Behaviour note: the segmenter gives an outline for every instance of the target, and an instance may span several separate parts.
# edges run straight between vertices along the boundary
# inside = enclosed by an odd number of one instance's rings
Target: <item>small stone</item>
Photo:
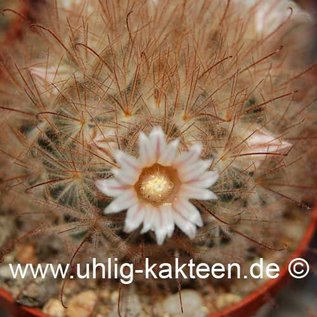
[[[65,309],[62,304],[60,300],[56,299],[50,299],[46,304],[43,309],[43,312],[51,317],[64,317],[65,315]]]
[[[179,293],[168,296],[163,302],[156,305],[156,310],[162,314],[160,315],[169,315],[175,317],[203,317],[207,315],[204,305],[202,296],[196,291],[192,290],[182,290],[181,294],[183,309],[183,314],[181,311],[181,305],[179,295]]]
[[[303,238],[304,234],[305,227],[299,223],[289,222],[285,225],[285,231],[284,231],[288,238],[292,239],[294,241],[292,242],[297,242],[301,240]]]
[[[6,241],[10,238],[15,229],[13,218],[10,217],[5,215],[6,216],[0,216],[0,247],[2,247]]]
[[[12,275],[12,272],[10,268],[9,264],[4,264],[0,265],[0,280],[4,280],[5,281],[14,279]],[[12,266],[12,270],[14,270],[14,272],[17,268],[17,264],[11,264]]]
[[[140,317],[142,312],[142,307],[141,302],[138,295],[133,292],[135,291],[131,291],[127,294],[121,299],[119,305],[120,311],[120,315],[124,316],[135,317]],[[117,317],[118,315],[118,305],[114,305],[109,317]]]
[[[14,252],[10,252],[12,253],[9,253],[3,256],[3,262],[1,263],[7,264],[15,262],[15,256]]]
[[[76,296],[70,299],[67,310],[66,311],[66,316],[69,317],[90,317],[92,314],[95,308],[95,306],[97,302],[97,296],[95,292],[91,291],[86,291],[76,295]]]
[[[110,292],[108,289],[105,289],[101,291],[100,294],[100,298],[104,300],[109,300],[110,298],[111,293]]]
[[[78,280],[74,279],[75,280],[68,280],[67,282],[67,286],[65,287],[63,291],[63,296],[64,294],[65,298],[69,298],[73,296],[75,294],[79,293],[82,289],[78,283]]]
[[[114,291],[111,295],[111,301],[114,303],[118,302],[119,296],[119,292],[118,291]]]
[[[34,245],[30,243],[25,243],[27,244],[21,244],[17,245],[16,250],[16,259],[19,263],[24,264],[28,264],[28,263],[32,264],[36,264],[37,262],[36,251]]]
[[[241,299],[241,297],[235,294],[229,293],[222,293],[224,294],[219,294],[217,298],[216,299],[216,306],[219,308],[217,309],[221,309],[234,304],[240,301]]]
[[[56,256],[65,248],[65,244],[63,242],[61,237],[59,236],[48,236],[44,235],[42,238],[37,241],[36,242],[36,252],[38,255],[39,261],[41,261],[45,262],[49,260],[50,261],[56,259]]]
[[[40,279],[36,280],[23,289],[16,300],[19,304],[31,307],[39,307],[44,305],[51,297],[55,296],[58,292],[58,285],[56,280],[45,278],[47,279]]]

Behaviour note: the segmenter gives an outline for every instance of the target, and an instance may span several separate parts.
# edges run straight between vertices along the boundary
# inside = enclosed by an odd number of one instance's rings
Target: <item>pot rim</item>
[[[282,283],[286,281],[290,278],[288,271],[288,266],[291,261],[296,258],[303,256],[306,252],[313,237],[317,227],[317,203],[313,209],[310,222],[307,227],[302,239],[297,246],[295,250],[281,268],[278,278],[268,281],[245,297],[240,301],[218,312],[209,314],[207,317],[243,317],[250,316],[258,310],[261,306],[269,301],[278,291],[282,287]]]
[[[22,0],[24,1],[19,1],[20,5],[20,9],[16,12],[20,15],[15,16],[11,22],[10,23],[10,27],[8,31],[6,33],[2,42],[1,41],[1,46],[7,46],[14,42],[14,41],[22,35],[23,31],[23,27],[24,23],[28,21],[28,16],[30,12],[31,5],[30,1],[33,1],[31,0]]]
[[[281,284],[289,279],[288,269],[288,265],[293,259],[304,255],[313,237],[317,227],[317,205],[315,205],[311,217],[311,221],[308,226],[302,239],[295,250],[288,259],[283,266],[277,279],[271,280],[268,281],[245,297],[237,303],[229,306],[216,313],[212,313],[206,316],[208,317],[242,317],[249,316],[257,311],[260,307],[271,299],[282,286]],[[37,308],[32,308],[20,305],[14,302],[12,295],[7,291],[1,288],[0,289],[0,302],[1,306],[7,309],[16,316],[23,317],[49,317]]]

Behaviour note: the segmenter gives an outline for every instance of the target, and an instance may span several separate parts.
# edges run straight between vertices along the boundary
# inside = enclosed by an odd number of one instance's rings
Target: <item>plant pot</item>
[[[279,276],[277,279],[270,280],[237,303],[215,314],[210,315],[209,317],[248,317],[253,316],[254,313],[266,303],[275,296],[278,291],[285,285],[290,278],[288,271],[288,265],[293,259],[298,258],[304,256],[314,235],[316,231],[317,225],[317,206],[315,206],[310,224],[308,226],[304,236],[298,245],[296,249],[291,255],[285,265],[281,268]]]
[[[13,317],[48,317],[44,313],[37,309],[30,308],[22,306],[14,302],[14,300],[11,295],[6,291],[0,288],[0,308],[8,311],[12,316]]]
[[[256,290],[254,291],[239,302],[224,309],[216,313],[209,315],[209,317],[248,317],[253,315],[256,311],[273,297],[275,296],[278,290],[282,288],[289,278],[288,269],[288,264],[292,259],[300,257],[304,255],[315,233],[317,224],[317,205],[313,212],[311,221],[307,228],[306,232],[295,251],[292,254],[286,264],[282,267],[278,278],[267,282]],[[37,309],[25,307],[15,303],[13,297],[6,291],[0,288],[0,307],[9,311],[13,316],[24,317],[48,317],[44,313]]]
[[[4,46],[9,45],[17,39],[21,37],[23,32],[24,26],[26,21],[28,21],[31,5],[30,0],[24,0],[19,2],[19,4],[17,8],[13,8],[9,6],[8,8],[3,8],[3,10],[2,14],[9,16],[10,14],[10,20],[7,29],[3,38],[0,42],[1,46],[6,45]]]
[[[300,257],[304,255],[315,233],[317,224],[317,205],[313,212],[311,221],[306,230],[305,234],[295,250],[291,255],[285,265],[281,269],[279,278],[267,282],[254,291],[237,303],[230,306],[216,313],[210,314],[209,317],[250,317],[262,306],[275,296],[279,289],[283,288],[283,287],[289,278],[288,269],[288,264],[292,259]],[[0,288],[0,307],[6,310],[14,316],[23,317],[46,317],[48,316],[38,309],[22,306],[16,303],[10,293]],[[19,12],[21,16],[17,15],[11,22],[10,29],[7,33],[4,40],[0,45],[9,44],[21,36],[23,30],[23,26],[30,12],[30,4],[33,0],[22,0]],[[306,5],[309,4],[313,7],[314,1],[303,0],[298,2],[300,2]]]

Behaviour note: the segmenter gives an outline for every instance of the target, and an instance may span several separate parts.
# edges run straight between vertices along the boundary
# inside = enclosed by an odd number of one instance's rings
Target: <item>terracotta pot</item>
[[[316,231],[317,225],[317,206],[315,206],[312,216],[312,219],[303,237],[295,251],[291,255],[286,264],[281,268],[279,276],[277,279],[274,279],[267,282],[237,303],[215,314],[210,315],[209,317],[248,317],[252,316],[257,310],[275,296],[279,289],[283,288],[283,287],[290,277],[288,270],[288,265],[293,259],[298,258],[304,256],[314,235]]]
[[[47,317],[47,315],[46,315],[39,310],[22,306],[15,303],[11,295],[6,291],[0,288],[0,308],[5,310],[9,312],[12,316],[13,317]]]
[[[296,250],[292,254],[284,267],[282,267],[278,278],[267,282],[237,303],[216,313],[209,315],[209,317],[250,317],[262,306],[275,296],[278,290],[282,288],[290,277],[288,273],[288,263],[293,259],[303,256],[307,250],[316,230],[317,224],[317,206],[313,210],[312,220]],[[0,308],[7,310],[14,317],[49,317],[38,309],[25,307],[20,305],[15,302],[11,294],[0,288]],[[33,0],[23,0],[20,12],[21,17],[18,16],[13,20],[10,30],[7,34],[5,40],[5,44],[8,44],[17,38],[21,36],[23,28],[23,21],[22,16],[27,17],[30,11],[30,4]],[[299,0],[298,2],[304,5],[305,7],[316,8],[314,1],[308,0]]]
[[[313,210],[312,220],[307,229],[303,238],[296,249],[290,257],[285,266],[281,268],[279,278],[272,280],[270,280],[239,302],[217,313],[209,315],[209,317],[248,317],[253,315],[256,311],[273,297],[279,289],[283,287],[289,278],[288,269],[288,264],[292,259],[300,257],[304,255],[312,239],[317,227],[317,206]],[[13,316],[24,317],[48,317],[37,309],[29,308],[16,304],[10,294],[2,289],[0,289],[0,307],[8,310]]]
[[[3,14],[7,15],[11,14],[11,20],[9,26],[9,28],[5,35],[3,40],[1,42],[1,46],[6,45],[8,45],[18,38],[20,38],[22,35],[24,27],[26,21],[28,21],[31,5],[31,0],[22,0],[24,1],[20,1],[20,6],[16,9],[14,11],[10,11],[10,9],[5,9],[3,13]]]

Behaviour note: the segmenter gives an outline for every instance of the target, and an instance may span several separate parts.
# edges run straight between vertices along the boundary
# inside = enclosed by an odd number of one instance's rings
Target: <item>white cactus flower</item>
[[[310,15],[299,7],[294,1],[288,0],[268,0],[264,1],[261,1],[256,11],[256,28],[258,33],[269,34],[275,30],[284,22],[290,17],[293,24],[306,22],[311,20]]]
[[[278,156],[287,155],[288,151],[290,151],[293,145],[290,143],[284,140],[279,136],[277,136],[266,130],[262,128],[259,128],[254,131],[248,130],[244,133],[245,139],[245,147],[234,156],[239,163],[240,168],[242,166],[250,172],[253,172],[260,167],[263,162],[267,160],[271,156]]]
[[[259,129],[254,132],[250,136],[246,142],[249,148],[249,152],[255,156],[257,156],[261,159],[265,159],[266,154],[282,154],[287,152],[292,146],[292,144],[278,137],[263,129]]]
[[[83,1],[81,0],[62,0],[64,1],[59,1],[58,4],[63,8],[69,10],[75,5],[75,6],[80,4]]]
[[[39,84],[47,89],[48,85],[51,92],[56,95],[56,94],[60,93],[60,89],[70,81],[75,75],[78,81],[82,78],[82,75],[74,70],[70,67],[66,66],[60,66],[56,67],[50,66],[51,67],[41,66],[37,66],[39,67],[34,66],[29,68],[30,73]]]
[[[218,198],[212,191],[207,189],[218,180],[218,172],[208,170],[213,160],[201,160],[200,156],[202,148],[200,144],[195,144],[186,152],[178,153],[179,139],[167,143],[165,134],[160,127],[155,127],[147,137],[142,131],[139,136],[139,157],[135,158],[122,151],[117,151],[114,156],[120,168],[112,170],[114,179],[98,180],[96,184],[100,191],[106,195],[115,198],[104,210],[104,214],[117,213],[127,209],[124,231],[128,233],[136,229],[143,223],[142,234],[150,230],[155,232],[157,243],[162,244],[166,237],[171,237],[176,226],[184,232],[189,238],[194,238],[196,234],[196,226],[201,227],[203,223],[200,213],[190,200],[213,200]]]
[[[308,22],[312,22],[312,18],[310,14],[302,9],[292,0],[234,0],[233,2],[238,6],[242,8],[251,8],[255,15],[255,29],[257,33],[263,36],[267,36],[276,30],[277,28],[288,20],[290,22],[289,26]]]

